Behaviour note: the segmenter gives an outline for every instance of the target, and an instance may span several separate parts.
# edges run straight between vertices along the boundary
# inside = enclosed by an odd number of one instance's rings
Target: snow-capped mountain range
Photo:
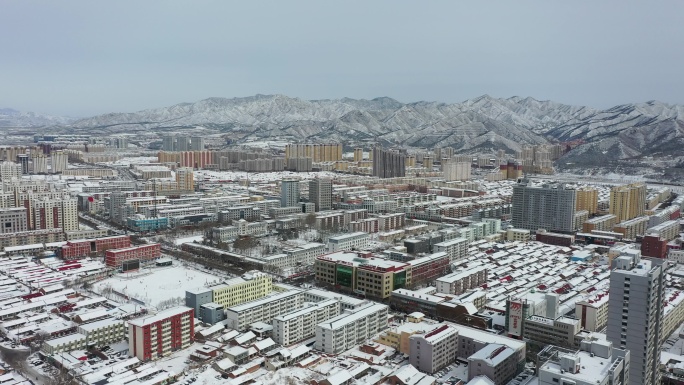
[[[681,153],[684,146],[684,106],[666,104],[654,101],[643,103],[621,105],[605,110],[518,97],[494,98],[487,95],[453,104],[430,102],[402,103],[386,97],[369,100],[349,99],[309,101],[280,95],[257,95],[243,98],[211,98],[192,103],[183,103],[168,107],[152,109],[131,113],[112,113],[74,121],[54,121],[53,125],[66,125],[75,130],[93,129],[102,132],[153,130],[165,130],[181,127],[201,126],[227,131],[240,131],[254,138],[285,137],[310,140],[375,141],[411,147],[453,146],[457,151],[471,152],[501,148],[513,151],[519,150],[521,144],[537,144],[553,142],[580,141],[586,142],[571,152],[587,159],[589,154],[602,154],[613,159],[635,157],[643,155]],[[4,116],[0,109],[0,123]]]
[[[58,125],[65,125],[73,122],[77,119],[67,117],[46,115],[32,112],[22,112],[8,108],[0,108],[0,127],[46,127]]]

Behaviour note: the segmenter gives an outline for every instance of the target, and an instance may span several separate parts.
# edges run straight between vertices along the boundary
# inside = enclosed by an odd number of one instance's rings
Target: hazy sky
[[[72,1],[3,0],[0,6],[0,107],[62,115],[85,116],[110,112],[125,112],[200,100],[212,96],[234,97],[276,93],[308,99],[390,96],[403,102],[423,100],[457,102],[487,93],[497,97],[524,96],[598,107],[655,99],[670,103],[684,103],[684,1],[484,1],[252,1]]]

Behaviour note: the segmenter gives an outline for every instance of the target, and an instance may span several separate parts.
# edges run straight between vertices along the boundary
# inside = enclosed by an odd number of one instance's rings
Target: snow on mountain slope
[[[106,114],[76,121],[71,126],[78,129],[115,131],[119,130],[160,129],[201,125],[223,130],[240,130],[254,137],[290,136],[294,138],[312,140],[373,140],[415,147],[451,146],[460,151],[501,148],[512,151],[519,150],[521,145],[576,140],[594,143],[609,140],[598,147],[579,147],[576,154],[613,152],[622,157],[631,157],[659,152],[679,151],[677,147],[682,144],[684,107],[655,102],[622,105],[603,110],[520,97],[501,99],[485,95],[459,103],[418,102],[405,104],[387,97],[365,100],[345,98],[337,100],[305,100],[279,95],[256,95],[243,98],[211,98],[192,103],[183,103],[168,107],[129,113]]]
[[[23,112],[8,108],[0,108],[0,127],[42,127],[69,124],[77,119],[67,117],[55,116],[33,113],[35,112]]]
[[[614,136],[625,130],[651,127],[668,121],[675,122],[684,120],[684,106],[670,105],[654,101],[644,103],[620,105],[606,110],[593,112],[584,116],[579,116],[547,131],[546,134],[560,140],[571,140],[578,139],[591,140]]]

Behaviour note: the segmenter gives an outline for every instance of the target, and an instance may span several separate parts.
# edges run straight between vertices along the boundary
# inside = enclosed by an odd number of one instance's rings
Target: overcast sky
[[[524,96],[595,107],[653,100],[684,104],[684,1],[468,1],[397,1],[238,1],[54,1],[4,0],[0,6],[0,107],[80,117],[110,112],[127,112],[220,96],[233,97],[275,93],[307,99],[392,97],[403,102],[422,100],[456,102],[486,94],[498,97]]]

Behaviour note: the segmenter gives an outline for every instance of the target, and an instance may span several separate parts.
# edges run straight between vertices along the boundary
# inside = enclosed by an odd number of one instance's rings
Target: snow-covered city
[[[684,385],[684,76],[683,2],[550,2],[541,0],[469,2],[321,2],[149,1],[3,1],[0,13],[0,298],[0,385]]]

